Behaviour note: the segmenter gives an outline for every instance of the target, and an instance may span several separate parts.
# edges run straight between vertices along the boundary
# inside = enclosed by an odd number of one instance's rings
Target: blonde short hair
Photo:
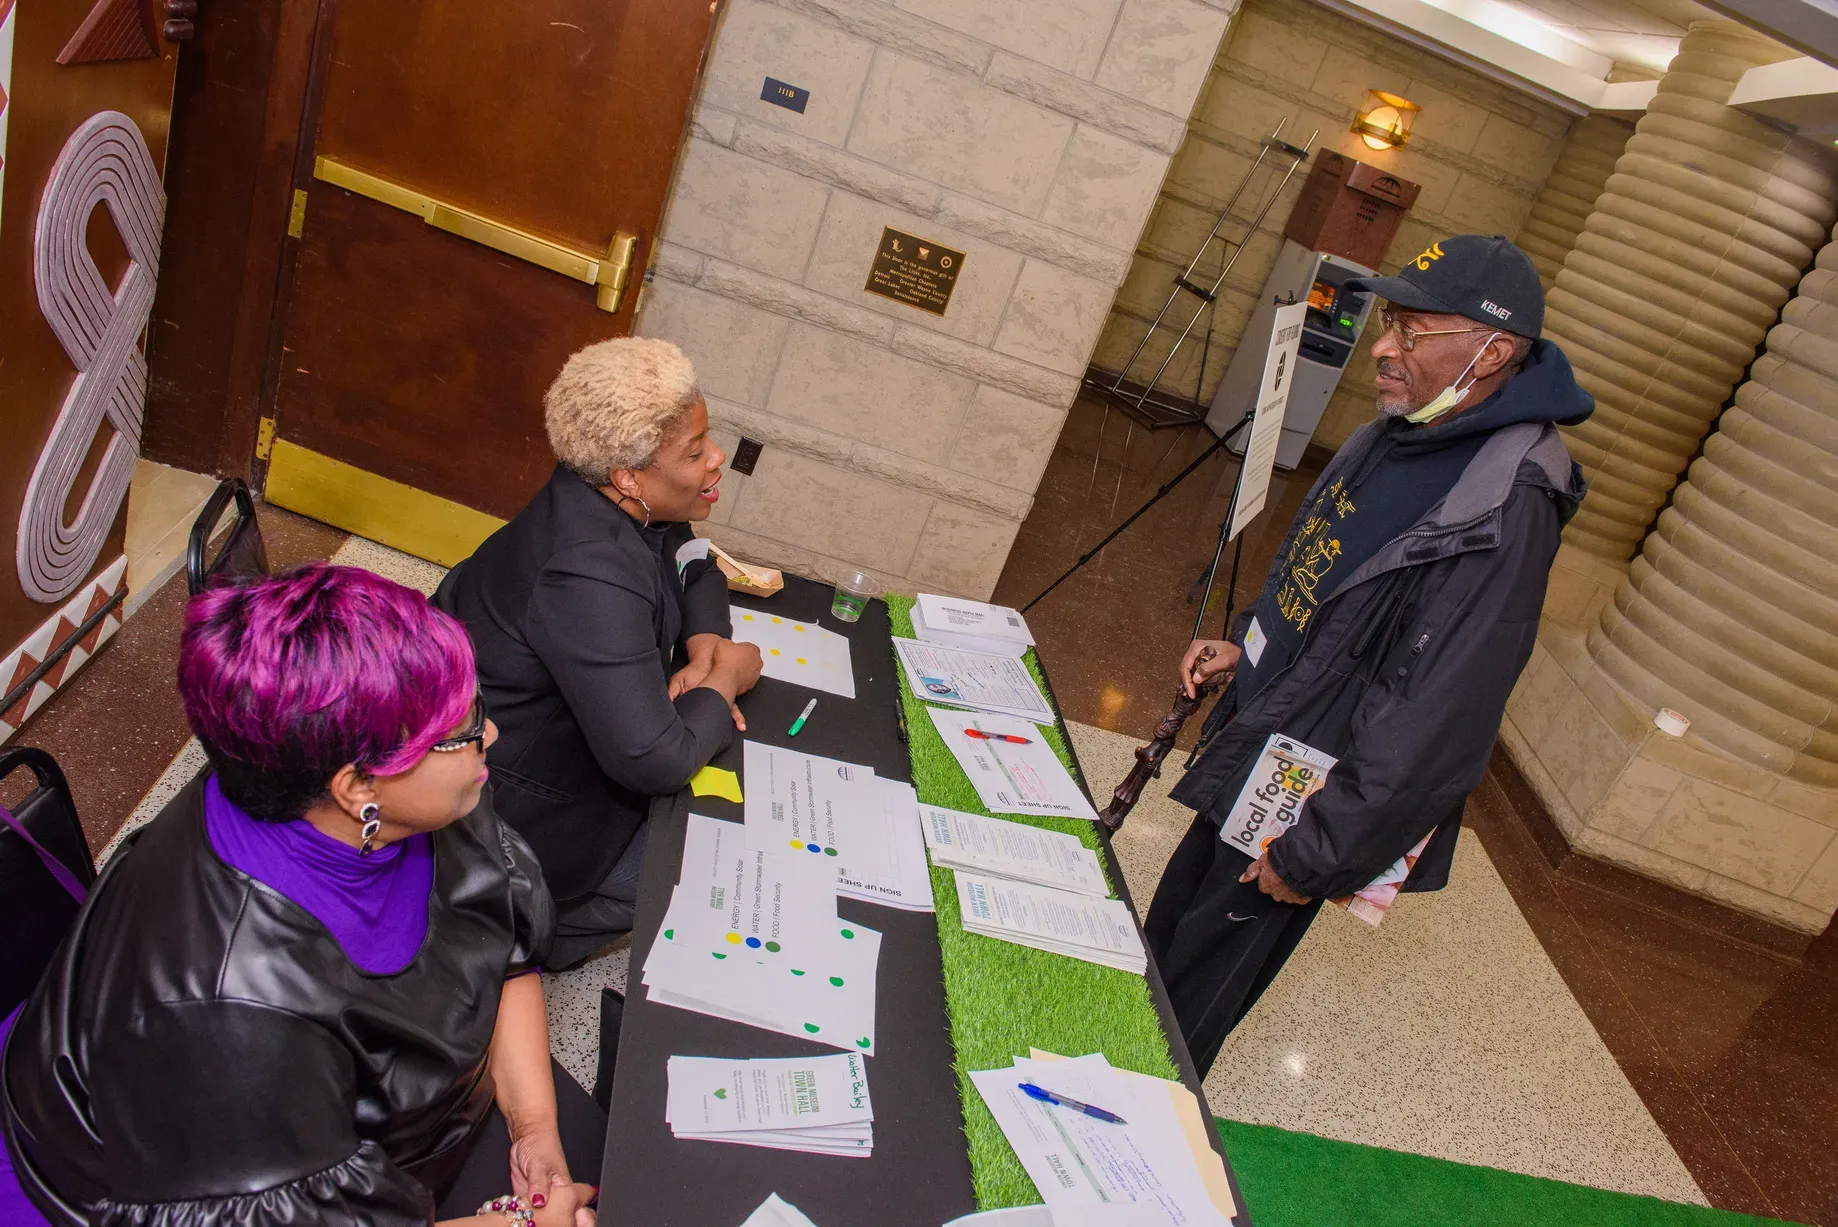
[[[586,346],[570,357],[544,396],[545,426],[557,460],[595,486],[607,486],[613,469],[644,469],[654,460],[667,432],[703,397],[692,364],[676,345],[659,339],[628,337],[602,341]]]

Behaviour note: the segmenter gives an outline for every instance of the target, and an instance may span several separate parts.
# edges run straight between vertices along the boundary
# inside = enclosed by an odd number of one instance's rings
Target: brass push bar
[[[596,304],[606,312],[617,312],[637,246],[636,236],[617,231],[604,257],[583,253],[573,248],[434,199],[418,191],[354,168],[327,156],[316,157],[314,175],[317,179],[422,217],[427,224],[597,288]]]

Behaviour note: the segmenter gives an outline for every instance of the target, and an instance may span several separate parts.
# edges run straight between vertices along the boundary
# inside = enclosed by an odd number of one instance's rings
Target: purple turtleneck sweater
[[[374,975],[393,975],[411,965],[426,936],[434,867],[430,837],[424,833],[374,850],[369,856],[321,832],[303,819],[277,823],[254,819],[224,797],[214,776],[206,783],[205,822],[211,845],[223,862],[278,891],[322,923],[358,970]]]

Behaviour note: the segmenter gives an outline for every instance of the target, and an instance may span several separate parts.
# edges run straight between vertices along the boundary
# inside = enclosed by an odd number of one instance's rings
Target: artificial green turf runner
[[[1111,1065],[1171,1080],[1180,1077],[1143,976],[964,932],[951,870],[931,869],[950,1021],[975,1194],[981,1210],[1040,1203],[1038,1192],[969,1078],[968,1071],[1006,1067],[1035,1047],[1069,1056],[1103,1052]],[[975,789],[925,713],[925,704],[911,693],[896,659],[915,787],[922,802],[987,816]],[[1095,850],[1101,847],[1094,823],[1085,820],[1003,814],[1002,818],[1073,834]],[[886,597],[895,636],[912,638],[910,597]],[[1071,770],[1072,760],[1060,730],[1041,725],[1055,752]],[[1030,649],[1025,663],[1046,690],[1034,652]]]
[[[1592,1188],[1261,1126],[1219,1120],[1215,1122],[1257,1227],[1743,1227],[1780,1227],[1778,1221]]]

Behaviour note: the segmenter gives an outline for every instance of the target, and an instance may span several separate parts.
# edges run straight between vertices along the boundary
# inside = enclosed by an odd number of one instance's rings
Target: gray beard
[[[1382,415],[1392,418],[1403,418],[1421,406],[1413,406],[1405,401],[1388,401],[1382,397],[1375,400],[1376,407]]]

